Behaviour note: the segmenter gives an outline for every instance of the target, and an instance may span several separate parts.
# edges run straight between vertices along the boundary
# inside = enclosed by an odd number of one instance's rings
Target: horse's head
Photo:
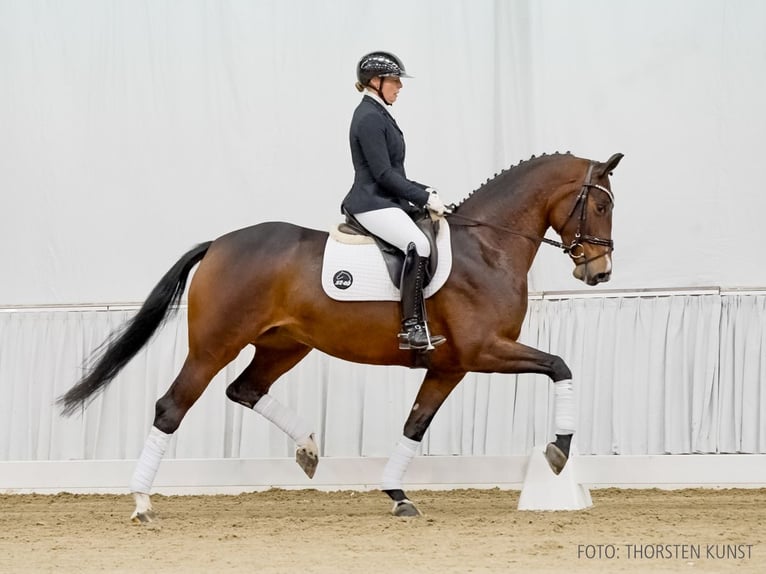
[[[572,189],[555,204],[551,218],[553,226],[561,236],[567,252],[575,265],[573,276],[591,286],[609,280],[612,266],[611,255],[613,248],[611,234],[614,199],[609,182],[609,175],[622,159],[623,154],[617,153],[604,163],[590,162],[586,174],[577,179],[579,187]]]

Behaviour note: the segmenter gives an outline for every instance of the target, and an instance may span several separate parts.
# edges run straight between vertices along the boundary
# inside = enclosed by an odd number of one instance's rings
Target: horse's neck
[[[551,225],[552,209],[569,189],[584,160],[567,155],[555,155],[534,159],[519,165],[489,181],[466,200],[458,209],[458,213],[479,223],[476,233],[487,248],[498,254],[510,253],[517,262],[524,261],[529,269],[546,232]],[[514,272],[521,271],[519,264],[514,264]]]
[[[482,234],[485,240],[501,250],[512,251],[519,255],[526,254],[530,267],[539,246],[537,239],[542,238],[549,226],[547,209],[548,201],[547,194],[531,189],[521,190],[511,195],[504,197],[502,201],[489,201],[485,207],[477,203],[463,213],[476,222],[481,222]]]

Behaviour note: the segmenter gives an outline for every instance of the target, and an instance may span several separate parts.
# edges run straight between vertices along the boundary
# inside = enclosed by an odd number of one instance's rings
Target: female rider
[[[409,215],[424,207],[440,216],[445,213],[445,206],[434,189],[406,178],[404,166],[405,148],[403,133],[386,108],[395,102],[402,86],[401,77],[408,77],[403,64],[395,55],[387,52],[372,52],[362,57],[357,66],[357,90],[365,94],[354,112],[350,128],[350,146],[355,175],[352,187],[342,202],[342,211],[354,217],[365,229],[401,250],[405,255],[400,287],[402,316],[402,331],[398,336],[400,349],[424,350],[444,343],[446,339],[439,335],[428,335],[423,314],[423,281],[430,251],[429,241]]]

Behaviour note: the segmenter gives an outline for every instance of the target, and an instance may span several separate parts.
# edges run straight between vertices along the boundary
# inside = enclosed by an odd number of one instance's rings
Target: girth
[[[387,268],[390,277],[394,285],[399,289],[405,255],[400,249],[371,233],[360,224],[355,217],[344,210],[345,222],[338,225],[338,230],[343,234],[367,236],[373,239],[380,250]],[[429,261],[424,282],[424,287],[428,285],[436,270],[438,261],[438,252],[436,242],[436,237],[438,233],[439,224],[438,220],[434,221],[427,212],[414,219],[415,223],[428,239],[430,246],[430,252]]]

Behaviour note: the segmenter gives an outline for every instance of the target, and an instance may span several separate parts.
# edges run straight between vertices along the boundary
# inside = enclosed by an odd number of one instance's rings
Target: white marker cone
[[[589,490],[576,480],[576,460],[574,460],[576,453],[573,445],[566,465],[559,475],[554,474],[544,456],[545,445],[534,447],[529,457],[525,478],[518,504],[518,510],[548,511],[557,510],[581,510],[592,506],[592,501]]]

